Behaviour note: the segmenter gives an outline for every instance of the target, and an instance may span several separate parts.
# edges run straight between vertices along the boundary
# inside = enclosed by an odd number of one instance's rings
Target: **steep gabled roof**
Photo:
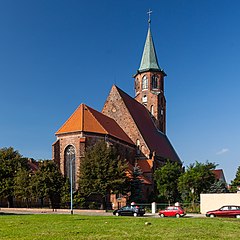
[[[151,151],[151,152],[155,152],[156,155],[173,161],[181,162],[181,161],[178,156],[166,135],[158,130],[154,124],[152,120],[149,112],[144,105],[141,104],[131,97],[126,93],[117,87],[115,86],[124,103],[128,110],[144,140]]]
[[[221,180],[226,183],[226,181],[223,171],[223,169],[214,169],[216,170],[212,170],[212,171],[215,175],[216,180]]]
[[[70,117],[62,126],[56,133],[56,135],[67,133],[76,132],[87,132],[105,134],[114,137],[131,144],[133,145],[134,144],[130,138],[127,135],[112,118],[108,117],[101,113],[91,108],[84,104],[81,104]]]

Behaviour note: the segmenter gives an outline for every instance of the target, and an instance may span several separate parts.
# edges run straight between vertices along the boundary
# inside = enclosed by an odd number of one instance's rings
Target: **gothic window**
[[[146,75],[144,75],[142,79],[142,90],[144,90],[148,89],[148,80]]]
[[[153,75],[152,78],[152,89],[157,89],[158,87],[158,80],[157,75]]]
[[[71,171],[72,169],[72,174],[73,188],[76,189],[76,176],[75,155],[75,150],[74,146],[70,145],[65,149],[64,159],[65,167],[64,173],[65,171],[65,176],[66,176],[70,179],[71,175]]]
[[[150,112],[153,116],[154,114],[154,108],[152,104],[150,108]]]
[[[137,150],[137,154],[140,154],[140,140],[138,138],[136,142]]]

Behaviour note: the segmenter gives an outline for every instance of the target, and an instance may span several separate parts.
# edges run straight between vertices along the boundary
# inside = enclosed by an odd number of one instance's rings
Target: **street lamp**
[[[71,211],[70,211],[72,215],[73,213],[73,162],[75,159],[75,157],[72,158],[71,153],[70,155],[70,193],[71,201],[70,205],[71,203],[70,207]]]
[[[69,160],[69,165],[70,169],[69,173],[71,174],[69,174],[70,180],[70,213],[73,214],[73,176],[76,176],[73,173],[73,163],[75,160],[75,152],[73,146],[70,146],[67,151],[67,155]]]

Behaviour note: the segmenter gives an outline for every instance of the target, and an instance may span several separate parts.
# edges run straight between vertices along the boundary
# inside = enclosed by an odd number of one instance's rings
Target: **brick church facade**
[[[134,77],[135,95],[134,99],[114,84],[108,96],[101,113],[82,103],[56,133],[57,141],[52,145],[53,153],[53,159],[58,165],[61,171],[65,176],[69,176],[70,172],[70,162],[73,158],[73,178],[74,184],[77,188],[77,181],[78,171],[82,158],[84,158],[86,148],[96,143],[97,141],[102,140],[111,145],[115,146],[120,156],[128,161],[129,165],[129,172],[133,172],[133,166],[137,163],[142,170],[143,192],[142,199],[147,201],[148,197],[153,194],[154,188],[153,174],[155,170],[164,165],[166,161],[177,162],[181,165],[181,161],[170,142],[166,134],[166,101],[164,93],[164,78],[166,74],[159,66],[149,24],[148,31],[140,66]]]

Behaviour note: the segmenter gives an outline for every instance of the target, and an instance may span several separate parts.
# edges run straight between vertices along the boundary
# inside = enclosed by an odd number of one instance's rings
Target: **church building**
[[[58,165],[62,173],[66,176],[70,177],[70,161],[72,161],[74,186],[77,188],[77,180],[78,172],[81,161],[84,157],[86,148],[101,140],[105,141],[109,145],[114,145],[120,156],[128,161],[129,167],[129,172],[133,171],[133,167],[136,163],[141,168],[143,185],[143,200],[147,200],[154,190],[153,174],[156,169],[164,165],[166,161],[175,162],[182,164],[180,159],[169,140],[166,134],[166,101],[164,91],[164,80],[166,73],[160,68],[151,32],[150,22],[140,65],[134,76],[135,97],[132,97],[115,85],[113,85],[101,112],[98,111],[84,104],[81,104],[56,133],[56,142],[52,145],[53,153],[53,159]]]

